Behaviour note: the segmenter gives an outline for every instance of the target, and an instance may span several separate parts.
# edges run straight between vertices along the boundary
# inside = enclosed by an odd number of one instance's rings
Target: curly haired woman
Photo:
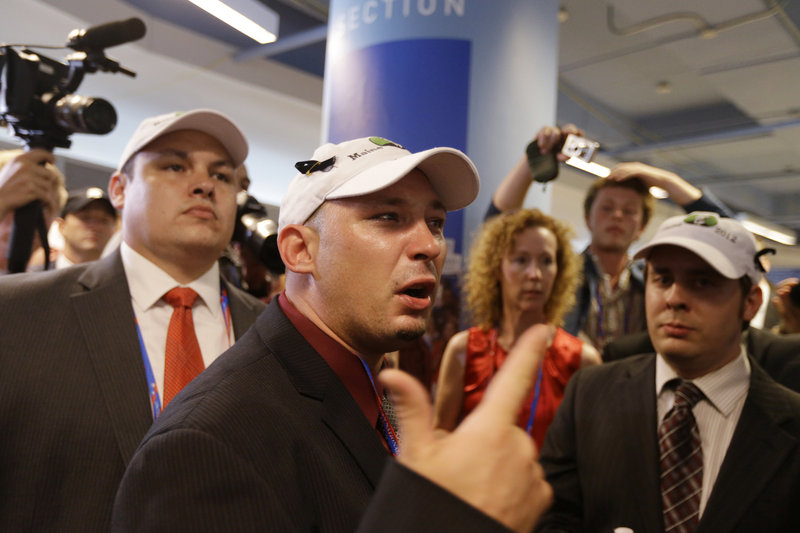
[[[522,332],[535,324],[545,323],[557,326],[574,301],[575,288],[578,282],[579,261],[569,242],[571,232],[564,224],[534,209],[522,209],[503,213],[487,221],[482,227],[472,247],[464,286],[467,305],[476,326],[454,335],[444,351],[435,403],[435,426],[450,430],[479,403],[489,382]],[[556,328],[552,343],[539,368],[534,387],[519,414],[518,424],[532,436],[540,449],[545,433],[563,396],[567,381],[580,367],[601,363],[598,351],[562,329]]]

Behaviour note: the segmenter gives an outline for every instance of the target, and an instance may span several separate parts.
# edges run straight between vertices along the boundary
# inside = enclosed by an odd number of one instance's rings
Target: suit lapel
[[[627,373],[619,384],[620,394],[617,396],[621,402],[615,407],[619,415],[619,435],[625,436],[618,444],[622,449],[619,479],[635,485],[636,500],[629,503],[640,517],[641,523],[650,525],[649,530],[655,531],[663,528],[661,513],[660,474],[658,445],[655,382],[655,355],[629,360]],[[614,412],[610,406],[610,412]]]
[[[334,376],[335,381],[331,380],[323,398],[322,420],[337,436],[347,448],[370,482],[374,489],[377,485],[386,462],[388,455],[375,428],[370,426],[357,404],[338,379]]]
[[[730,531],[776,473],[788,454],[795,450],[799,443],[780,427],[791,415],[780,395],[775,393],[776,385],[757,364],[751,366],[751,385],[738,423],[700,523],[699,531]]]
[[[123,461],[127,464],[142,438],[152,423],[152,417],[147,392],[147,385],[129,292],[120,256],[118,252],[88,267],[78,281],[81,286],[71,297],[72,309],[76,316],[92,362],[113,430],[116,436]]]
[[[373,487],[376,487],[386,462],[388,455],[375,428],[371,427],[357,403],[335,373],[322,358],[304,339],[282,312],[275,297],[254,326],[273,354],[278,358],[300,394],[321,401],[320,412],[321,422],[327,426],[344,445]]]

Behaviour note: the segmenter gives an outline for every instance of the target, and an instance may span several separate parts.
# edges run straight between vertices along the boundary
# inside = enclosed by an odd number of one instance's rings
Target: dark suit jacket
[[[647,354],[580,370],[569,382],[564,399],[548,432],[541,454],[541,461],[555,494],[555,502],[540,526],[540,531],[612,531],[617,527],[628,527],[639,533],[663,532],[660,491],[655,380],[655,357]],[[800,492],[800,395],[776,383],[757,365],[752,365],[751,383],[741,416],[700,523],[698,533],[793,532],[800,531],[800,515],[796,508]]]
[[[114,495],[125,468],[139,442],[152,423],[146,380],[128,287],[118,252],[100,261],[63,270],[0,277],[0,367],[4,373],[0,389],[0,531],[75,532],[108,531]],[[228,289],[234,331],[238,339],[252,323],[264,305],[238,290]]]
[[[339,378],[291,324],[275,299],[243,338],[173,399],[141,443],[123,478],[114,507],[112,532],[168,532],[179,531],[284,532],[303,531],[354,532],[360,525],[363,531],[486,531],[505,530],[500,524],[391,460],[377,432]]]
[[[751,327],[747,330],[745,343],[747,352],[774,380],[795,391],[800,392],[800,334],[790,335],[777,335],[761,329]],[[617,338],[606,345],[603,352],[603,361],[609,361],[618,360],[632,355],[653,352],[654,348],[647,332],[642,332]]]

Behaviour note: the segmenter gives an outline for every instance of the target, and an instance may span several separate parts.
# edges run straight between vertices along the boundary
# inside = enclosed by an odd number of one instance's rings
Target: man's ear
[[[753,319],[761,306],[763,299],[763,294],[761,288],[758,284],[754,284],[750,289],[749,293],[745,296],[743,304],[743,320],[749,321]]]
[[[282,259],[287,269],[297,273],[315,273],[315,268],[316,256],[319,245],[319,235],[312,227],[300,225],[292,224],[282,229],[277,239],[278,249]]]
[[[109,199],[114,207],[119,210],[124,207],[125,195],[125,190],[127,186],[128,176],[120,172],[116,172],[111,176],[108,187]]]
[[[60,217],[55,217],[54,221],[57,225],[59,232],[63,234],[63,227],[65,222],[64,218]]]

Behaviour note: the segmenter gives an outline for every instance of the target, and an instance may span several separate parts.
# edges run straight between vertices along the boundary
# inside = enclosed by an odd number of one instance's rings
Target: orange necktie
[[[164,407],[188,383],[204,370],[204,365],[193,322],[191,309],[198,296],[196,292],[189,288],[174,288],[166,293],[163,298],[168,303],[174,307],[173,313],[168,327],[165,356],[164,398],[163,403]]]

